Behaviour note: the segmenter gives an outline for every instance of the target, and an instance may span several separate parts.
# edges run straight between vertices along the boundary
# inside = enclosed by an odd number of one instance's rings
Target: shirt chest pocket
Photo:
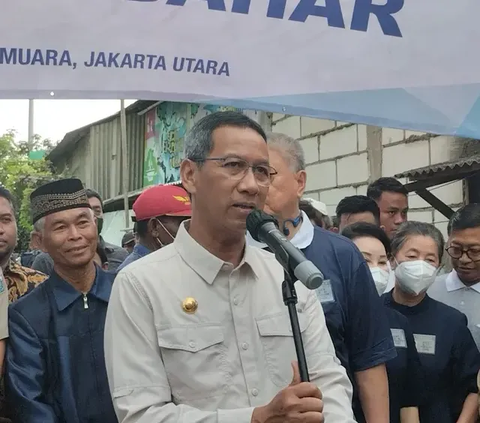
[[[284,388],[291,382],[292,376],[291,361],[297,361],[296,352],[290,320],[288,314],[283,313],[261,317],[256,319],[257,326],[261,341],[264,353],[266,365],[271,379],[274,384],[280,388]],[[308,324],[307,317],[302,313],[298,313],[300,328],[303,336]]]
[[[229,366],[227,360],[227,351],[224,342],[224,334],[221,326],[211,325],[207,326],[180,327],[161,329],[157,330],[158,343],[160,348],[165,369],[174,399],[182,401],[206,398],[223,394],[231,378]]]

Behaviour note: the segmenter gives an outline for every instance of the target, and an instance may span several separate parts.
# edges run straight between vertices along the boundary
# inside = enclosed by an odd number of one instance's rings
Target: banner
[[[480,36],[480,2],[476,0],[103,0],[2,0],[0,19],[0,98],[130,98],[205,103],[356,122],[480,138],[480,55],[476,53]]]

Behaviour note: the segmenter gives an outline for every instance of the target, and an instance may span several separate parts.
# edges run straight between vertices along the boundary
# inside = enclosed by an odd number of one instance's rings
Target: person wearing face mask
[[[116,272],[118,272],[133,262],[173,242],[181,223],[191,217],[191,205],[189,195],[182,187],[173,185],[159,185],[147,189],[139,196],[133,205],[133,210],[135,214],[136,230],[138,241],[132,252],[119,267]]]
[[[440,265],[444,249],[444,240],[440,231],[431,224],[410,221],[401,225],[392,240],[392,266],[395,272],[395,286],[393,290],[382,297],[385,304],[407,317],[413,332],[417,348],[425,374],[425,390],[426,396],[423,403],[419,408],[420,419],[421,423],[437,423],[476,422],[478,415],[476,378],[480,367],[480,354],[468,328],[466,315],[453,308],[430,298],[426,292],[434,281]]]
[[[385,307],[386,314],[397,352],[397,356],[386,363],[389,389],[390,423],[419,423],[418,407],[422,402],[423,395],[422,390],[424,379],[419,357],[412,332],[407,318],[395,310]],[[384,293],[390,277],[390,268],[387,263],[391,252],[390,240],[384,231],[377,225],[364,222],[358,222],[344,228],[342,235],[353,241],[364,257],[369,267],[379,295]]]

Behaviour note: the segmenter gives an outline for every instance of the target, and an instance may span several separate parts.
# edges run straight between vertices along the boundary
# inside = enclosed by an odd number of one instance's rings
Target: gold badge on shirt
[[[182,303],[182,308],[184,312],[190,314],[194,314],[196,311],[198,307],[198,303],[197,300],[191,297],[187,297]]]

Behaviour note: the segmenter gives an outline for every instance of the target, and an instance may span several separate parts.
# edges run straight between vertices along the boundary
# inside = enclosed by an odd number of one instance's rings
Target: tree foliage
[[[37,187],[55,178],[50,163],[44,158],[54,147],[53,143],[48,139],[43,139],[36,134],[31,141],[25,141],[17,140],[17,133],[11,130],[0,136],[0,184],[9,190],[15,198],[15,206],[17,214],[18,232],[18,243],[17,250],[22,251],[28,249],[30,234],[32,229],[29,197],[32,191]],[[45,151],[44,157],[39,159],[31,159],[33,152]]]

